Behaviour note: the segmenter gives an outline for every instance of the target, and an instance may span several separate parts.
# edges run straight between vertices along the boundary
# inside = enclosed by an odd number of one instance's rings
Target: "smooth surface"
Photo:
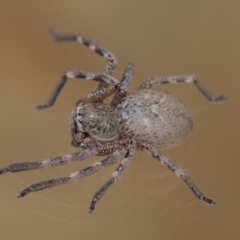
[[[0,1],[0,125],[1,167],[15,162],[38,161],[76,151],[70,146],[69,116],[77,100],[96,88],[96,83],[86,80],[77,81],[70,80],[53,108],[40,112],[35,110],[36,105],[46,102],[64,71],[68,69],[81,69],[89,71],[102,71],[105,61],[84,47],[76,43],[56,43],[49,37],[47,30],[52,26],[60,33],[81,33],[109,48],[117,57],[119,62],[114,76],[120,80],[123,71],[128,62],[135,63],[135,74],[131,90],[135,89],[147,78],[158,75],[196,74],[210,92],[215,95],[224,94],[230,98],[227,102],[220,104],[208,102],[192,84],[166,85],[161,87],[180,98],[191,110],[194,121],[194,131],[184,143],[174,148],[161,152],[185,170],[200,189],[209,197],[214,199],[218,205],[212,207],[197,200],[184,183],[158,162],[146,153],[137,153],[122,178],[103,198],[98,204],[94,213],[89,214],[88,209],[92,196],[109,177],[118,165],[111,167],[75,183],[31,194],[24,199],[18,199],[17,194],[26,187],[36,182],[69,174],[102,159],[102,157],[95,157],[83,162],[70,164],[56,168],[9,174],[0,177],[0,213],[1,238],[14,240],[31,239],[37,240],[42,239],[74,240],[81,239],[94,240],[98,239],[129,240],[163,239],[210,240],[240,239],[240,228],[239,158],[240,114],[239,108],[240,96],[239,92],[240,28],[239,1],[180,1],[126,0],[118,1],[102,0],[36,1]]]

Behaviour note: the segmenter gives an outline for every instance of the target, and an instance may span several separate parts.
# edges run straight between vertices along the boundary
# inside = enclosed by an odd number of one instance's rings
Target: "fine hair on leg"
[[[160,84],[177,83],[194,83],[197,88],[209,101],[218,102],[226,101],[227,99],[228,98],[222,95],[220,96],[216,96],[216,97],[209,93],[200,81],[195,75],[177,75],[175,76],[158,76],[148,79],[142,83],[139,89],[146,89],[151,88],[152,85]]]

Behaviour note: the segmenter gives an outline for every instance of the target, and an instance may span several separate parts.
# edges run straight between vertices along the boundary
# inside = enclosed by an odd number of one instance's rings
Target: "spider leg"
[[[46,104],[36,106],[38,110],[42,109],[51,107],[53,105],[61,91],[66,83],[68,78],[75,78],[86,79],[97,80],[95,81],[106,83],[110,85],[114,86],[115,90],[119,85],[119,82],[113,77],[107,74],[103,73],[98,73],[81,71],[73,70],[68,70],[70,71],[66,71],[60,80],[60,81],[56,87],[52,95]],[[101,99],[106,97],[113,93],[112,92],[108,92],[106,88],[106,91],[102,92],[98,92],[100,93],[97,95],[101,95]],[[86,100],[90,101],[91,99],[95,97],[96,96],[90,94],[88,98]]]
[[[66,155],[59,157],[54,158],[42,161],[43,162],[28,162],[18,163],[12,164],[7,167],[0,169],[0,175],[6,174],[8,172],[16,172],[30,170],[44,168],[56,166],[68,163],[74,161],[81,160],[81,161],[98,153],[98,151],[96,147],[93,147],[80,152],[74,153],[70,155]]]
[[[55,30],[51,29],[50,28],[49,32],[53,39],[60,42],[65,41],[76,41],[86,46],[95,52],[102,57],[106,58],[108,60],[107,61],[104,72],[105,73],[109,75],[112,75],[117,63],[117,59],[116,58],[112,52],[106,48],[99,45],[93,41],[81,35],[69,34],[71,35],[67,34],[61,35],[56,33]],[[91,94],[94,95],[98,102],[101,102],[102,100],[101,96],[97,97],[99,93],[107,91],[113,93],[115,90],[114,86],[106,84],[107,83],[100,82],[97,88],[98,89]]]
[[[123,148],[121,148],[109,156],[105,159],[81,170],[77,172],[75,172],[69,175],[69,177],[62,177],[49,180],[37,183],[30,186],[19,193],[18,197],[20,198],[24,197],[29,194],[29,193],[39,191],[48,188],[67,183],[72,182],[87,176],[101,169],[101,168],[109,166],[115,163],[119,158],[126,150]]]
[[[82,44],[83,44],[95,52],[102,57],[106,58],[107,60],[107,62],[104,73],[111,75],[112,74],[117,63],[117,60],[113,53],[109,50],[108,49],[98,45],[98,44],[91,40],[81,35],[69,34],[71,35],[62,35],[58,34],[52,29],[50,29],[49,32],[53,39],[60,42],[61,41],[76,41]]]
[[[97,191],[93,197],[90,205],[89,210],[90,213],[94,211],[95,207],[96,204],[107,191],[115,182],[119,180],[120,177],[124,171],[127,167],[131,160],[135,152],[136,148],[135,143],[131,141],[130,144],[129,148],[124,158],[121,163],[116,170],[112,175],[112,178],[107,182]]]
[[[153,84],[157,84],[176,83],[194,83],[195,85],[202,94],[210,101],[220,102],[228,100],[226,99],[228,98],[222,95],[220,96],[212,96],[205,88],[198,78],[194,75],[178,75],[176,76],[157,76],[146,80],[139,88],[139,89],[143,89],[150,88]]]
[[[113,101],[112,99],[111,105],[116,107],[121,99],[127,94],[129,87],[131,83],[134,70],[134,65],[130,63],[129,63],[126,68],[122,77],[122,79],[120,83],[120,87],[119,88],[114,96]]]
[[[156,158],[163,164],[173,172],[177,176],[184,180],[184,181],[188,186],[193,193],[194,193],[197,198],[211,205],[215,205],[215,204],[214,200],[211,199],[204,196],[203,194],[196,186],[182,169],[172,162],[167,158],[158,152],[154,147],[148,145],[142,146],[151,153],[154,158]]]

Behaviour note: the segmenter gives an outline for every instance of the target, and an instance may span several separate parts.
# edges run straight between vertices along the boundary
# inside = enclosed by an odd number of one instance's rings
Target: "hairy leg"
[[[59,95],[64,86],[69,78],[70,78],[91,79],[96,81],[106,83],[113,86],[116,89],[119,85],[119,81],[117,80],[113,77],[107,74],[102,73],[84,72],[86,71],[68,70],[70,71],[66,71],[60,80],[60,81],[56,87],[52,95],[46,104],[36,106],[38,110],[40,110],[51,107],[54,103]],[[89,95],[89,97],[84,99],[84,100],[89,101],[94,101],[96,97],[98,99],[102,99],[112,94],[112,91],[108,92],[109,91],[106,91],[102,92],[98,92],[98,94]]]
[[[99,45],[93,41],[84,36],[80,35],[72,34],[66,34],[62,35],[58,34],[52,29],[51,28],[49,32],[53,39],[59,42],[68,41],[75,41],[80,43],[86,46],[90,49],[97,53],[99,56],[103,57],[108,60],[107,61],[104,71],[104,73],[109,74],[107,75],[112,75],[117,63],[117,59],[116,58],[112,52],[106,48]],[[95,91],[91,94],[97,95],[100,93],[98,92],[106,91],[107,88],[109,93],[111,90],[112,94],[115,90],[116,89],[112,86],[108,85],[105,83],[100,82],[96,91]],[[99,102],[102,100],[98,100]]]
[[[203,194],[196,186],[182,169],[172,162],[167,158],[161,154],[153,147],[149,145],[143,145],[144,148],[151,153],[154,158],[156,158],[163,164],[173,172],[177,176],[181,178],[187,184],[190,189],[195,195],[197,198],[211,205],[215,205],[215,204],[214,200],[211,199],[204,196]]]
[[[134,65],[130,63],[129,63],[126,68],[122,77],[122,79],[120,83],[120,87],[119,88],[114,96],[114,97],[111,104],[112,106],[116,107],[121,99],[127,94],[129,87],[131,83],[134,70]]]
[[[194,83],[195,85],[202,94],[210,101],[214,101],[219,102],[227,100],[227,97],[223,96],[224,95],[218,96],[213,96],[208,92],[200,81],[195,75],[178,75],[176,76],[158,76],[148,79],[144,82],[142,84],[139,88],[140,89],[147,89],[152,87],[150,86],[157,84],[176,83]]]
[[[6,174],[8,172],[16,172],[30,170],[44,168],[56,166],[79,160],[85,160],[85,159],[95,155],[98,154],[98,150],[96,147],[92,147],[83,151],[71,154],[42,161],[43,162],[28,162],[18,163],[12,164],[7,167],[1,168],[0,171],[0,175]]]
[[[81,35],[71,34],[66,34],[62,35],[58,34],[52,29],[49,30],[50,34],[53,38],[55,40],[60,42],[65,41],[76,41],[86,46],[95,52],[102,57],[106,58],[107,60],[107,62],[104,73],[111,75],[112,74],[117,63],[117,60],[113,53],[109,50],[99,45],[93,41]]]
[[[39,191],[44,189],[54,187],[63,184],[72,182],[87,176],[101,169],[101,168],[109,166],[115,163],[121,156],[126,150],[123,148],[121,148],[115,152],[102,161],[96,163],[77,172],[72,173],[69,177],[62,177],[49,180],[37,183],[30,186],[19,193],[18,197],[20,198],[24,197],[30,193],[33,192]]]
[[[95,209],[95,205],[114,183],[118,181],[120,177],[129,164],[134,154],[136,149],[135,142],[131,141],[130,144],[129,148],[124,158],[121,163],[113,174],[111,179],[107,182],[97,191],[93,197],[89,208],[89,212],[91,213]]]

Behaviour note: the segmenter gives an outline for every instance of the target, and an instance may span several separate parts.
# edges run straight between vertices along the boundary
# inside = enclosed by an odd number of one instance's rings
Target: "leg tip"
[[[42,110],[49,107],[47,104],[42,104],[44,105],[38,105],[36,106],[36,110]]]
[[[25,189],[19,193],[17,197],[20,198],[22,198],[28,195],[31,191],[31,189],[27,188]]]
[[[93,200],[92,201],[89,208],[89,213],[91,213],[95,210],[95,206],[96,202],[97,201]]]
[[[94,211],[95,207],[96,206],[92,206],[92,203],[89,209],[89,213],[92,213]]]
[[[201,200],[213,206],[217,205],[215,204],[217,203],[213,200],[205,197],[204,196]]]
[[[50,36],[54,38],[56,38],[57,35],[55,30],[52,28],[50,28],[49,31]]]
[[[217,97],[216,97],[214,101],[219,102],[223,102],[227,101],[228,98],[226,96],[222,95]]]
[[[5,167],[5,168],[0,169],[0,175],[6,174],[8,172],[8,168]]]

